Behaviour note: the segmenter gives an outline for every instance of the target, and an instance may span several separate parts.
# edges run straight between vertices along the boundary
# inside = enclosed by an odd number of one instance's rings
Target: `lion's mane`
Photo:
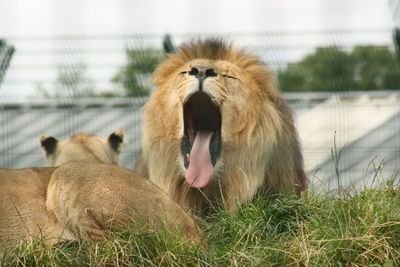
[[[135,168],[167,192],[177,202],[199,214],[203,213],[209,209],[214,201],[220,203],[228,210],[234,210],[237,204],[250,200],[257,195],[271,195],[282,192],[286,193],[291,192],[298,194],[306,188],[307,180],[303,167],[303,160],[300,146],[291,111],[277,88],[276,81],[269,68],[255,55],[242,49],[238,49],[221,39],[201,39],[185,43],[159,65],[154,74],[153,78],[155,89],[144,109],[144,125],[142,153]],[[204,79],[202,91],[206,92],[218,107],[222,118],[220,135],[221,141],[221,148],[214,175],[208,185],[200,190],[189,185],[185,179],[185,155],[182,151],[182,141],[185,133],[184,116],[184,103],[198,83],[190,71],[198,67],[211,69],[212,77]],[[202,109],[200,105],[195,109]]]

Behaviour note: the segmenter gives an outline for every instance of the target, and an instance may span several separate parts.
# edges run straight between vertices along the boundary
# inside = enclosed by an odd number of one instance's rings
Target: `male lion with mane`
[[[307,180],[303,167],[303,160],[297,134],[290,109],[279,93],[275,80],[271,72],[259,58],[243,50],[236,48],[220,39],[200,39],[182,45],[162,63],[156,69],[153,78],[156,88],[144,108],[144,127],[142,145],[142,153],[136,165],[136,169],[167,192],[178,203],[198,214],[203,214],[209,211],[212,202],[221,203],[227,210],[234,211],[237,205],[252,199],[257,195],[270,196],[274,194],[292,192],[298,194],[307,187]]]

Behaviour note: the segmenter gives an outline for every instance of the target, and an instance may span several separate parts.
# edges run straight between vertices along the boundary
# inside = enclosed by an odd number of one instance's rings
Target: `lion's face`
[[[194,187],[202,188],[207,186],[212,177],[216,173],[217,163],[221,164],[220,158],[222,146],[222,141],[232,137],[226,135],[233,132],[225,130],[234,128],[232,117],[240,110],[240,102],[232,101],[234,99],[240,99],[244,100],[248,98],[248,93],[245,86],[241,83],[240,76],[241,78],[240,69],[234,65],[224,61],[193,60],[180,69],[179,73],[176,79],[179,85],[176,89],[178,92],[181,103],[183,103],[183,124],[184,128],[182,140],[182,153],[184,166],[186,170],[185,175],[187,182]]]
[[[221,153],[230,147],[237,147],[239,143],[248,142],[254,128],[253,123],[257,116],[256,112],[267,100],[266,94],[249,72],[240,66],[226,60],[216,60],[194,59],[179,67],[169,78],[166,86],[161,89],[163,96],[168,98],[168,103],[175,102],[175,112],[182,114],[174,114],[178,119],[176,127],[182,140],[181,149],[181,162],[187,182],[192,186],[198,188],[205,188],[216,174],[224,165]]]
[[[234,209],[237,203],[242,203],[251,199],[258,194],[296,191],[298,193],[306,187],[306,177],[303,170],[303,162],[300,148],[290,109],[280,94],[274,77],[268,67],[255,55],[243,49],[237,48],[218,38],[195,40],[182,44],[158,66],[153,76],[155,90],[144,107],[142,152],[136,166],[138,172],[148,177],[182,205],[201,213],[208,209],[210,200],[220,202],[229,209]],[[201,191],[193,190],[188,186],[206,189]]]

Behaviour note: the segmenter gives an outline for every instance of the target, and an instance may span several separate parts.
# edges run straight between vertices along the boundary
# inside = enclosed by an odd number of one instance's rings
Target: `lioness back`
[[[45,199],[47,192],[47,185],[55,168],[29,168],[25,169],[0,169],[0,252],[8,246],[12,246],[16,244],[21,240],[27,237],[40,237],[44,232],[49,239],[54,239],[62,236],[62,227],[56,224],[50,223],[45,204]]]
[[[52,181],[49,186],[48,205],[57,215],[58,220],[75,236],[81,239],[91,239],[103,236],[104,230],[123,229],[130,227],[135,223],[143,223],[157,228],[174,229],[188,240],[200,243],[202,239],[202,233],[193,220],[182,208],[173,201],[158,187],[148,180],[135,174],[131,171],[122,167],[104,164],[92,163],[85,163],[83,168],[81,163],[68,163],[57,169],[52,176]]]

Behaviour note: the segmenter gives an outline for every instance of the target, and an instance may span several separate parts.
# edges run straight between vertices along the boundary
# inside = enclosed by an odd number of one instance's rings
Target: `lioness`
[[[45,203],[46,202],[47,186],[51,176],[56,168],[29,168],[25,169],[0,169],[0,256],[6,248],[15,246],[19,241],[28,237],[38,238],[44,235],[51,243],[59,237],[70,239],[74,238],[63,231],[63,226],[57,223],[53,223],[49,218]]]
[[[93,162],[113,164],[119,165],[119,158],[124,141],[124,133],[123,129],[118,129],[106,138],[103,138],[99,136],[86,134],[82,133],[78,133],[65,140],[59,141],[55,137],[42,135],[40,138],[40,143],[47,160],[51,166],[58,166],[72,161],[77,162]]]
[[[65,226],[51,218],[46,207],[46,198],[48,194],[48,185],[52,174],[58,168],[52,167],[41,167],[37,168],[15,169],[0,169],[0,252],[8,246],[13,246],[21,240],[27,237],[37,238],[43,236],[50,242],[54,242],[60,238],[67,239],[75,239],[74,236],[65,230]],[[91,161],[95,160],[100,162],[113,164],[117,163],[123,141],[123,131],[120,129],[113,133],[107,138],[102,138],[98,136],[82,134],[77,134],[66,140],[58,142],[54,137],[48,137],[42,136],[40,139],[41,144],[45,151],[48,159],[53,166],[57,166],[65,162],[77,160],[82,161]]]
[[[42,136],[40,142],[50,163],[55,166],[61,163],[60,167],[23,169],[19,170],[5,169],[0,170],[0,251],[8,246],[12,246],[26,237],[44,237],[50,244],[62,239],[72,240],[79,239],[89,239],[104,236],[104,230],[127,227],[133,220],[162,227],[175,228],[188,240],[200,242],[203,234],[189,215],[156,186],[147,180],[124,168],[114,165],[118,160],[124,136],[122,130],[118,130],[106,138],[83,134],[77,134],[66,140],[60,141],[53,137]]]
[[[186,239],[200,243],[202,234],[193,219],[179,206],[174,202],[159,188],[151,182],[120,166],[113,166],[105,163],[117,163],[124,135],[122,130],[118,130],[109,136],[106,141],[96,136],[76,135],[65,141],[58,142],[54,137],[42,137],[41,142],[49,162],[54,165],[63,164],[53,172],[47,191],[46,206],[52,219],[62,224],[69,235],[82,239],[88,239],[103,236],[103,230],[108,230],[112,228],[123,228],[129,226],[133,219],[143,223],[150,223],[160,227],[166,227],[178,230]]]
[[[136,165],[136,170],[164,189],[172,198],[182,205],[200,214],[204,214],[210,207],[210,201],[220,202],[227,210],[235,210],[236,205],[252,199],[256,195],[270,195],[280,192],[292,192],[298,194],[307,187],[307,180],[303,167],[303,160],[300,146],[291,111],[280,94],[271,71],[261,61],[258,57],[240,49],[234,47],[220,39],[204,39],[182,44],[179,48],[157,67],[153,79],[156,88],[144,108],[144,127],[142,145],[142,154]]]

